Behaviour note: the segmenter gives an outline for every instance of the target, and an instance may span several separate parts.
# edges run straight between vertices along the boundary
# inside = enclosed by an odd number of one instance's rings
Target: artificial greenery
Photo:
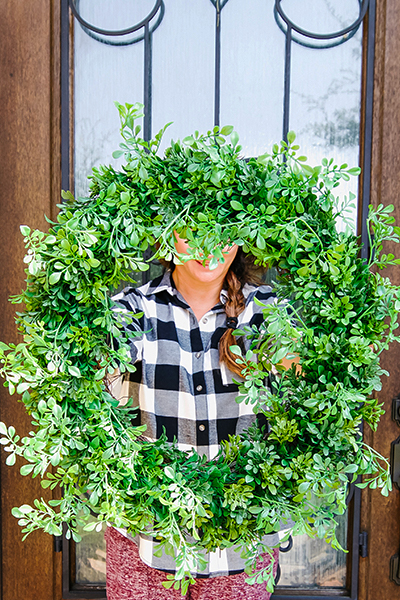
[[[370,236],[369,260],[360,259],[360,242],[351,232],[337,232],[338,219],[346,220],[353,197],[342,202],[334,196],[338,184],[360,171],[324,158],[321,166],[311,167],[298,153],[294,133],[262,157],[243,160],[234,128],[224,126],[174,142],[160,155],[163,130],[149,143],[140,138],[141,105],[118,105],[124,142],[115,157],[123,155],[126,163],[118,170],[106,165],[92,170],[89,197],[74,199],[69,191],[48,233],[21,227],[27,248],[27,288],[14,302],[25,304],[17,319],[24,340],[16,345],[1,344],[1,370],[11,395],[17,391],[32,419],[33,430],[21,440],[12,426],[0,425],[9,466],[22,456],[21,475],[41,476],[43,488],[60,488],[61,499],[46,501],[41,498],[13,510],[26,536],[37,528],[58,536],[66,522],[68,536],[79,542],[79,528],[100,530],[107,521],[132,533],[153,533],[167,551],[176,554],[177,574],[165,584],[187,590],[195,563],[202,564],[202,551],[239,545],[251,566],[262,548],[261,536],[279,529],[290,517],[294,522],[287,533],[321,537],[338,549],[335,517],[345,511],[349,485],[366,475],[359,487],[379,487],[385,496],[391,488],[388,462],[362,441],[359,428],[362,420],[374,430],[383,411],[374,396],[383,373],[378,357],[396,337],[399,290],[378,272],[398,260],[381,252],[384,240],[399,241],[400,229],[394,226],[390,207],[371,208],[367,223]],[[263,307],[264,324],[240,333],[252,337],[252,351],[242,357],[239,346],[233,347],[245,376],[237,402],[249,402],[269,419],[269,432],[252,427],[242,436],[223,441],[218,457],[209,461],[195,453],[180,451],[163,437],[154,443],[146,442],[144,427],[132,427],[133,408],[119,405],[110,393],[106,377],[118,367],[122,373],[133,371],[125,325],[111,298],[113,290],[136,271],[149,268],[143,253],[154,247],[153,256],[178,261],[174,246],[174,230],[190,241],[189,259],[211,256],[210,269],[223,260],[222,247],[234,243],[256,257],[259,264],[278,267],[279,280],[275,287],[279,299],[287,299],[292,309],[283,311],[281,302]],[[264,581],[273,590],[272,566],[249,576],[249,582]],[[300,368],[285,371],[279,361],[291,352],[300,356]],[[274,368],[276,375],[273,390],[265,386],[266,375]]]

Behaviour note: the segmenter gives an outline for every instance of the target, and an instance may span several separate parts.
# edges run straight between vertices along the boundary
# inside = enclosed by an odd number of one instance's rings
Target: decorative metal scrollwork
[[[277,24],[286,37],[285,50],[285,64],[284,87],[283,112],[283,130],[282,137],[286,141],[289,129],[290,93],[291,65],[291,53],[292,41],[302,46],[315,49],[325,49],[334,47],[342,44],[352,38],[358,30],[366,14],[369,4],[369,0],[358,0],[359,6],[359,16],[352,24],[336,32],[323,34],[314,33],[303,29],[296,25],[286,14],[282,8],[282,0],[275,0],[274,13]],[[335,40],[319,44],[306,41],[294,35],[294,32],[307,38],[315,40]]]
[[[222,10],[229,0],[222,0],[222,2],[219,0],[210,0],[213,5],[218,11]]]
[[[280,546],[279,549],[280,552],[285,553],[289,552],[292,549],[293,545],[293,539],[291,535],[288,540],[288,542],[287,546],[284,547]]]
[[[97,27],[87,21],[80,15],[79,8],[80,0],[67,0],[73,14],[86,34],[101,43],[113,46],[125,46],[134,44],[144,40],[144,98],[145,114],[143,122],[143,135],[146,140],[151,139],[151,125],[152,109],[151,105],[152,91],[152,34],[158,27],[164,18],[165,6],[163,0],[156,0],[152,9],[146,17],[136,24],[121,30],[108,30]],[[125,36],[140,30],[143,29],[143,33],[133,39],[117,41],[108,38],[119,36]],[[158,18],[151,26],[151,22],[158,13]],[[107,36],[103,39],[101,36]]]
[[[68,0],[72,12],[82,28],[89,36],[103,44],[114,46],[123,46],[132,45],[145,39],[145,31],[148,27],[150,34],[156,30],[162,21],[165,13],[165,6],[163,0],[156,0],[152,9],[149,13],[143,20],[136,24],[127,28],[120,30],[108,30],[97,27],[84,19],[81,15],[79,10],[80,4],[80,0]],[[106,38],[125,36],[140,30],[144,30],[142,34],[132,39],[118,41]],[[158,13],[158,16],[155,22],[150,26],[151,22]],[[107,36],[105,38],[100,36]]]
[[[326,40],[335,40],[324,43],[314,43],[305,41],[291,33],[291,39],[298,44],[309,48],[320,49],[331,48],[342,44],[346,42],[354,36],[358,30],[366,14],[370,0],[358,0],[359,6],[359,15],[353,23],[346,27],[336,32],[323,34],[316,33],[305,30],[298,26],[287,16],[282,7],[282,0],[275,0],[274,15],[278,26],[285,35],[287,34],[289,29],[307,38],[321,41]]]
[[[281,545],[279,548],[279,552],[286,553],[290,551],[293,547],[293,539],[291,535],[288,540],[287,546],[282,547]],[[275,585],[277,585],[281,577],[281,569],[279,561],[278,563],[277,570],[275,578]]]

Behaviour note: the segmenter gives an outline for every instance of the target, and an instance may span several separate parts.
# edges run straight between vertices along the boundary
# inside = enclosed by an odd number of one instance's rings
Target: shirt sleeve
[[[143,304],[141,295],[132,288],[128,288],[111,298],[115,304],[113,310],[122,314],[122,326],[127,335],[127,341],[130,348],[131,362],[135,363],[142,360],[144,331],[143,324]]]
[[[253,325],[260,326],[264,320],[263,307],[254,301],[256,299],[264,305],[273,304],[277,304],[277,297],[275,293],[269,285],[263,285],[258,287],[254,295],[252,304],[253,314],[250,320],[250,327]]]

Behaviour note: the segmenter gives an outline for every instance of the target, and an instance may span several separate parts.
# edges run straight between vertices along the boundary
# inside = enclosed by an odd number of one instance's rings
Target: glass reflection
[[[277,590],[281,587],[292,587],[308,589],[329,588],[335,588],[344,589],[346,582],[346,559],[347,555],[343,552],[334,550],[322,540],[314,539],[312,540],[305,535],[294,537],[293,547],[288,553],[280,553],[281,576]],[[76,584],[105,584],[106,576],[106,566],[105,562],[106,548],[104,537],[104,532],[89,532],[81,531],[82,541],[76,545]],[[347,515],[338,517],[339,525],[337,535],[339,542],[345,548],[347,544]]]
[[[277,590],[281,587],[291,587],[311,589],[326,588],[335,588],[344,589],[346,585],[346,566],[347,554],[341,551],[334,550],[323,540],[309,538],[305,534],[293,538],[293,547],[288,553],[280,553],[281,576]],[[337,532],[339,542],[345,549],[347,546],[347,514],[338,517],[339,526]]]
[[[313,165],[320,164],[322,157],[334,157],[336,164],[348,163],[351,167],[359,164],[359,139],[361,96],[361,67],[362,35],[360,29],[356,35],[344,43],[333,48],[321,49],[307,48],[292,42],[290,113],[290,128],[296,132],[302,153],[308,157],[309,164]],[[355,21],[358,15],[358,2],[345,0],[317,0],[284,0],[285,12],[295,24],[317,33],[325,33],[338,31]],[[335,195],[347,195],[351,192],[356,195],[358,190],[358,178],[352,177],[348,183],[343,181],[335,191]],[[356,221],[356,208],[353,212],[354,230]]]
[[[273,0],[256,0],[228,0],[221,13],[221,124],[234,124],[240,134],[244,154],[250,157],[269,150],[271,143],[281,139],[285,45],[285,37],[273,18]],[[153,134],[169,120],[175,121],[165,136],[165,144],[196,129],[206,130],[212,127],[214,118],[215,58],[215,8],[209,0],[191,0],[189,11],[187,0],[165,0],[165,16],[152,37],[152,105]],[[333,156],[338,163],[358,164],[361,84],[361,30],[356,35],[338,47],[327,49],[309,49],[292,42],[290,113],[290,128],[296,131],[302,154],[307,155],[309,164],[318,164],[324,156]],[[143,102],[144,58],[144,43],[115,47],[93,40],[74,22],[74,132],[75,190],[78,195],[85,195],[88,187],[87,177],[93,166],[103,163],[120,164],[110,156],[120,143],[118,115],[113,102]],[[346,579],[346,554],[331,549],[325,542],[300,536],[294,539],[294,547],[289,553],[280,555],[282,570],[280,586],[313,589],[331,587],[344,589]],[[296,24],[310,31],[321,33],[337,31],[354,21],[358,14],[358,0],[282,0],[285,12]],[[130,1],[80,0],[82,17],[99,27],[118,29],[137,23],[149,13],[155,0]],[[102,532],[82,532],[82,542],[76,545],[76,583],[105,584],[105,544]],[[338,194],[357,193],[357,179],[353,178],[337,190]],[[346,547],[348,517],[342,516],[340,524],[339,541]],[[150,279],[158,274],[158,267],[151,265]]]
[[[100,532],[89,532],[81,531],[82,541],[76,545],[76,584],[105,584],[106,580],[106,546],[104,538],[104,531]]]

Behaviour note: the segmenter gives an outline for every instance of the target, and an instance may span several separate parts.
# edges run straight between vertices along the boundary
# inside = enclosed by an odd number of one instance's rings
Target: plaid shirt
[[[165,431],[169,441],[176,439],[179,450],[188,450],[192,448],[211,459],[217,454],[221,440],[227,439],[230,434],[240,434],[257,419],[250,405],[235,402],[239,386],[232,381],[232,377],[238,380],[219,359],[218,343],[226,328],[226,315],[223,307],[227,294],[222,290],[219,302],[198,321],[190,307],[175,287],[170,271],[166,271],[164,275],[139,288],[128,288],[113,298],[125,310],[130,313],[143,312],[143,316],[129,324],[126,328],[143,333],[130,341],[132,362],[141,362],[140,380],[135,372],[127,381],[120,381],[119,390],[114,387],[114,394],[120,398],[133,397],[140,410],[140,423],[147,425],[146,438],[155,440]],[[270,286],[255,287],[246,284],[243,289],[245,300],[245,309],[238,317],[238,328],[248,325],[260,324],[263,318],[261,308],[252,300],[256,298],[266,304],[276,301]],[[244,562],[239,553],[231,548],[207,554],[208,565],[205,570],[193,575],[203,577],[232,574],[244,571]],[[141,559],[149,566],[174,573],[175,565],[173,558],[164,554],[160,557],[154,556],[153,550],[157,542],[150,537],[140,535],[133,540],[138,543]],[[272,546],[278,544],[285,532],[266,536],[264,542]],[[242,338],[247,350],[250,342]],[[118,530],[129,538],[127,531]]]

